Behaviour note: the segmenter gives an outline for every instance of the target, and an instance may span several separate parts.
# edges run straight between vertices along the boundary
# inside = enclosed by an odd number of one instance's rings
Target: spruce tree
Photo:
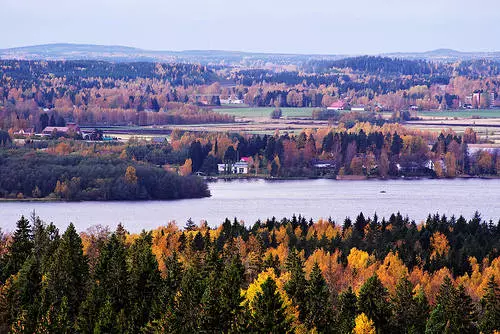
[[[330,298],[330,294],[325,280],[317,262],[316,261],[311,272],[309,281],[307,282],[306,295],[306,307],[307,313],[305,317],[305,324],[309,329],[316,328],[319,333],[327,333],[332,332],[333,326],[334,324],[333,309]]]
[[[128,296],[130,304],[130,318],[131,326],[130,331],[136,332],[150,321],[152,317],[151,311],[156,309],[154,305],[161,285],[161,279],[157,261],[155,256],[152,252],[152,238],[151,233],[142,232],[140,236],[132,245],[129,250],[128,265],[128,282],[129,292]]]
[[[31,255],[33,248],[33,238],[31,224],[23,215],[21,218],[16,224],[16,229],[12,238],[12,242],[8,248],[8,254],[6,263],[3,269],[2,278],[3,283],[10,275],[16,274],[20,270],[27,258]]]
[[[460,285],[457,290],[456,298],[454,301],[453,306],[455,311],[453,314],[454,316],[452,321],[452,325],[457,333],[477,333],[477,314],[471,298],[466,292],[464,286]]]
[[[481,301],[481,306],[482,312],[479,324],[479,328],[483,333],[487,334],[492,333],[496,330],[500,330],[500,291],[496,282],[494,276],[490,276],[487,286],[485,289],[485,293]]]
[[[449,325],[445,314],[444,308],[442,304],[437,304],[435,308],[432,311],[426,325],[425,334],[441,334],[446,332],[449,333],[447,330]]]
[[[201,300],[200,330],[203,332],[218,333],[222,332],[226,329],[223,325],[222,320],[224,311],[220,306],[220,302],[221,292],[219,278],[215,272],[211,272],[207,282],[206,287]]]
[[[387,289],[382,284],[376,273],[366,281],[360,290],[358,298],[358,311],[366,314],[368,318],[373,320],[376,328],[379,333],[388,331],[388,325],[390,313]]]
[[[201,312],[201,302],[205,289],[205,283],[202,276],[202,270],[200,264],[194,264],[185,270],[182,279],[180,287],[175,299],[171,323],[170,325],[173,332],[191,333],[199,331]]]
[[[235,330],[238,323],[241,319],[243,309],[242,306],[243,298],[241,294],[241,289],[244,282],[244,274],[245,270],[238,253],[231,255],[224,267],[221,277],[220,283],[221,287],[220,303],[220,307],[222,310],[222,316],[221,321],[223,328]]]
[[[445,277],[439,291],[436,301],[436,307],[431,314],[425,331],[429,333],[434,333],[438,330],[442,330],[448,333],[473,333],[477,332],[476,324],[477,320],[477,316],[472,303],[472,299],[467,295],[463,286],[460,286],[456,289],[449,277]]]
[[[304,265],[302,260],[299,255],[295,249],[290,251],[286,261],[286,269],[290,272],[291,276],[289,280],[285,285],[285,290],[292,301],[299,309],[299,320],[303,322],[307,313],[306,302],[306,296],[305,294],[307,285],[307,281],[305,277]]]
[[[350,286],[346,291],[341,292],[338,298],[338,311],[336,317],[336,321],[339,334],[351,334],[355,325],[355,318],[358,313],[357,304],[357,296],[353,291]]]
[[[261,333],[287,333],[291,331],[291,325],[286,316],[285,307],[282,299],[277,289],[275,281],[270,276],[261,285],[262,292],[257,293],[252,303],[253,312],[252,313],[250,327],[252,332]]]
[[[422,292],[419,295],[415,296],[413,290],[413,285],[406,277],[402,277],[397,284],[394,296],[392,298],[392,315],[391,320],[392,330],[396,331],[399,333],[409,333],[422,332],[423,329],[421,323],[425,324],[427,316],[426,304],[427,302]]]
[[[47,310],[50,305],[53,305],[59,317],[63,317],[70,323],[74,321],[77,311],[84,297],[88,274],[87,260],[83,253],[82,241],[73,224],[70,224],[60,240],[58,247],[52,257],[50,267],[47,276],[47,281],[44,289],[42,292],[43,296],[44,310]],[[63,300],[66,301],[65,305],[62,304]],[[63,316],[61,312],[68,313]]]

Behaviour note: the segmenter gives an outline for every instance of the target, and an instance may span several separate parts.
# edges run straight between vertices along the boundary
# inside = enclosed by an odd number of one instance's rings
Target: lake
[[[33,210],[45,221],[51,221],[63,229],[72,221],[80,232],[95,224],[109,225],[113,230],[120,221],[131,232],[151,229],[174,220],[182,227],[189,217],[197,223],[205,218],[210,226],[219,226],[227,216],[231,219],[235,217],[251,225],[258,219],[290,217],[295,213],[314,219],[331,217],[340,224],[347,215],[354,219],[361,211],[366,215],[372,215],[376,212],[381,217],[399,211],[418,222],[425,219],[429,213],[464,215],[468,219],[478,210],[484,219],[498,221],[500,217],[500,180],[468,179],[436,180],[432,179],[412,180],[387,180],[341,181],[321,179],[317,180],[295,180],[279,181],[247,180],[219,181],[208,184],[213,196],[209,198],[168,201],[115,202],[0,202],[0,225],[3,231],[12,231],[21,214],[28,216]]]

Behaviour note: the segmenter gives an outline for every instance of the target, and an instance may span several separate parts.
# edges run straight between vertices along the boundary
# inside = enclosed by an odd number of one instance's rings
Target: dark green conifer
[[[250,331],[257,333],[287,333],[291,331],[291,322],[286,318],[285,308],[283,301],[277,289],[275,281],[270,277],[268,277],[261,286],[262,292],[257,293],[252,303],[253,312],[252,313],[250,326],[252,330]]]
[[[336,321],[338,328],[338,332],[342,334],[351,334],[355,325],[355,319],[358,312],[357,309],[357,297],[350,286],[346,291],[341,292],[338,298],[338,311],[336,317]]]
[[[373,320],[376,328],[379,333],[382,333],[388,331],[388,325],[390,316],[390,312],[387,289],[383,285],[377,275],[375,274],[366,281],[360,290],[358,298],[358,312],[366,314],[368,318]]]
[[[312,269],[305,293],[306,293],[306,309],[307,313],[305,317],[305,323],[307,327],[311,329],[314,328],[320,333],[332,333],[334,325],[333,308],[331,303],[330,294],[327,285],[320,268],[316,261]]]
[[[479,324],[479,328],[483,333],[488,334],[492,333],[496,330],[500,330],[500,292],[497,284],[495,280],[494,276],[490,276],[487,286],[485,289],[485,293],[481,301],[481,306],[482,312]]]
[[[32,254],[33,246],[33,238],[31,224],[23,215],[16,224],[16,229],[12,238],[12,242],[8,248],[8,254],[6,263],[3,269],[2,277],[2,281],[5,281],[10,275],[15,274],[19,271],[28,257]]]

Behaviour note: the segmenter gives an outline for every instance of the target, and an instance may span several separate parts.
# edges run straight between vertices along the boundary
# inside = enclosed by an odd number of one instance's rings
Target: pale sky
[[[0,48],[4,48],[49,43],[80,43],[130,46],[153,50],[228,50],[285,53],[358,54],[372,54],[389,52],[426,51],[439,48],[450,48],[462,51],[500,51],[500,0],[258,0],[0,0]]]

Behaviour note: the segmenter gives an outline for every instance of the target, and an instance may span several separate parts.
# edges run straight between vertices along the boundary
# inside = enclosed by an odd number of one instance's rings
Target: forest
[[[54,154],[27,149],[0,150],[0,198],[22,199],[26,198],[75,201],[82,200],[135,200],[196,198],[210,196],[207,185],[200,179],[194,176],[182,176],[151,165],[140,164],[110,156],[86,156],[79,154],[69,154],[63,149],[69,149],[69,144],[61,143]]]
[[[14,333],[420,333],[494,333],[500,330],[500,230],[498,222],[486,221],[477,213],[471,218],[429,215],[425,222],[417,223],[397,212],[386,218],[366,217],[361,213],[353,220],[347,218],[341,223],[330,219],[314,221],[301,216],[255,222],[252,226],[226,219],[219,227],[212,228],[202,221],[198,226],[190,219],[182,229],[173,222],[150,231],[132,235],[120,224],[113,232],[107,227],[95,226],[79,233],[71,223],[63,233],[52,223],[44,223],[34,212],[30,218],[21,217],[13,233],[0,233],[0,331]]]
[[[198,133],[177,131],[173,132],[168,143],[161,146],[138,142],[127,145],[125,151],[129,159],[161,165],[183,165],[186,172],[192,173],[201,172],[207,175],[217,175],[217,163],[236,163],[242,158],[247,158],[250,175],[280,177],[335,177],[339,175],[356,175],[379,178],[386,178],[406,176],[420,177],[435,177],[482,176],[493,177],[500,174],[500,161],[498,151],[478,150],[474,151],[468,150],[468,145],[477,143],[483,140],[470,128],[466,129],[463,135],[457,135],[454,131],[428,132],[388,123],[380,126],[366,122],[352,122],[350,129],[342,122],[339,126],[314,130],[306,130],[296,134],[283,133],[277,132],[273,135],[258,135],[231,133]],[[317,168],[318,164],[327,164],[328,168]]]
[[[383,57],[357,57],[331,61],[312,60],[302,67],[281,65],[277,68],[253,67],[208,66],[195,64],[155,63],[114,63],[99,61],[44,61],[0,60],[0,128],[4,130],[34,128],[39,132],[43,130],[42,119],[46,117],[62,118],[66,121],[88,126],[102,125],[127,125],[206,124],[235,122],[234,117],[216,112],[213,108],[221,105],[221,99],[237,99],[252,107],[311,107],[323,109],[338,101],[343,101],[348,106],[363,106],[366,110],[401,112],[413,107],[422,110],[454,110],[466,107],[475,108],[489,108],[499,104],[499,66],[497,62],[485,60],[471,60],[454,63],[437,63],[426,61],[406,60]]]

